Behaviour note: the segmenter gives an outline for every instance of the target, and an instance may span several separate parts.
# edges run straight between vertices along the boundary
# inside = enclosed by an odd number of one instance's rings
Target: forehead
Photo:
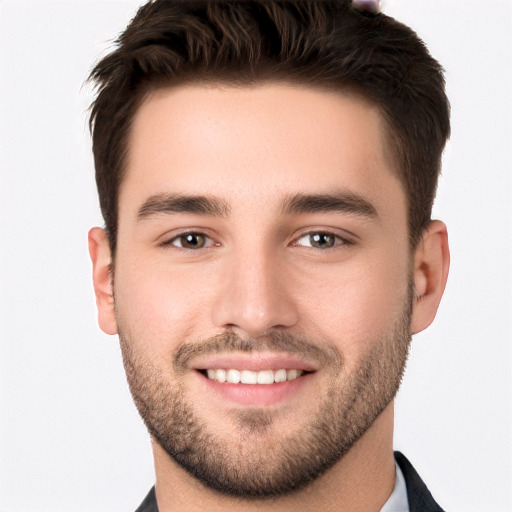
[[[124,204],[139,203],[150,196],[168,192],[186,194],[207,193],[225,198],[229,201],[256,201],[257,197],[276,200],[284,194],[324,192],[342,189],[376,199],[402,192],[393,161],[385,148],[385,125],[377,107],[355,95],[284,84],[261,84],[256,86],[187,85],[154,91],[144,101],[135,116],[129,138],[126,173],[120,192],[120,219],[123,214]]]

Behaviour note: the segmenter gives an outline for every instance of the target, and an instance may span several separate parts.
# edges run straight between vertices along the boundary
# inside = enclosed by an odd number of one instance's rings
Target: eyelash
[[[314,230],[303,234],[302,234],[292,242],[292,246],[307,247],[317,250],[324,251],[331,249],[334,250],[339,247],[353,245],[353,242],[332,232],[323,230]],[[178,249],[189,251],[194,251],[213,247],[221,245],[212,240],[208,235],[198,231],[188,231],[179,234],[165,241],[160,245],[165,246],[172,246]],[[323,237],[333,237],[333,245],[328,247],[316,247],[312,245],[303,245],[298,242],[305,237],[312,237],[316,235]],[[191,236],[204,239],[204,245],[196,248],[192,247],[184,247],[181,245],[174,245],[176,241],[180,240],[184,241],[187,236]]]

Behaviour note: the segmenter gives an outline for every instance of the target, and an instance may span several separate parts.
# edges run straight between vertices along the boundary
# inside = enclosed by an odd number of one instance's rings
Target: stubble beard
[[[225,418],[232,428],[229,434],[222,436],[212,431],[207,419],[200,417],[186,393],[179,378],[170,378],[170,368],[163,370],[133,351],[130,337],[120,324],[119,334],[127,380],[137,408],[152,437],[174,461],[206,486],[223,494],[249,500],[262,500],[290,494],[303,488],[323,474],[341,459],[367,430],[395,396],[402,380],[411,341],[410,324],[412,305],[411,288],[402,310],[389,330],[374,340],[365,340],[365,346],[371,347],[354,369],[346,372],[342,356],[331,344],[312,342],[290,334],[276,334],[265,339],[263,348],[297,353],[301,349],[312,351],[319,350],[324,357],[322,371],[330,374],[329,383],[310,419],[297,429],[293,424],[287,432],[280,432],[275,426],[274,413],[261,409],[239,410]],[[181,354],[195,355],[199,346],[210,352],[231,350],[262,351],[262,340],[242,340],[231,332],[213,339],[187,345]],[[174,362],[174,373],[179,376],[188,358],[179,356]]]

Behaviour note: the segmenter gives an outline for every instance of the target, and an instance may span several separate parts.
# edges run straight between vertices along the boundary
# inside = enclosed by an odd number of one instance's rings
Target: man
[[[106,227],[90,230],[89,241],[100,326],[108,334],[119,334],[125,368],[132,396],[152,438],[157,483],[138,510],[162,512],[208,510],[441,511],[404,455],[392,452],[393,400],[402,378],[412,334],[425,330],[435,316],[447,278],[449,259],[446,226],[430,218],[443,147],[449,134],[449,110],[441,68],[411,29],[360,4],[354,8],[348,1],[155,1],[144,5],[121,36],[116,49],[97,64],[91,76],[99,88],[91,113],[97,184]]]

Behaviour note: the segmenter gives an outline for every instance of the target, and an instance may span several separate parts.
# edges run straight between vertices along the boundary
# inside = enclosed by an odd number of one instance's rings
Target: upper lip
[[[199,356],[194,359],[189,366],[193,369],[197,370],[220,369],[232,369],[256,371],[269,370],[276,371],[282,369],[295,369],[310,372],[317,371],[317,366],[298,355],[288,354],[264,353],[253,353],[231,353]]]

